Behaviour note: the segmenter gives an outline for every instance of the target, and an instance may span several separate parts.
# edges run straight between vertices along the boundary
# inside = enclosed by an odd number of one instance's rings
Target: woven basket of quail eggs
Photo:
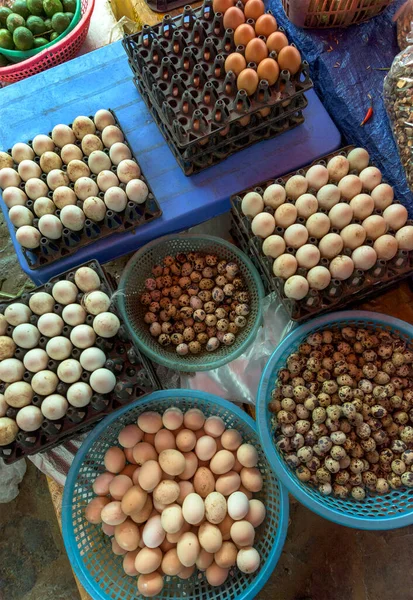
[[[22,248],[30,268],[37,268],[74,252],[78,248],[113,233],[135,228],[161,215],[161,210],[143,175],[120,126],[113,112],[101,108],[93,117],[77,116],[71,125],[57,124],[49,135],[38,135],[28,143],[16,143],[8,153],[0,151],[0,187],[3,191],[2,198],[10,221],[14,227],[16,239]]]
[[[283,341],[273,354],[264,371],[258,393],[257,418],[260,435],[270,462],[277,475],[295,497],[309,508],[329,519],[348,526],[369,529],[388,529],[411,524],[413,519],[413,367],[412,326],[398,319],[367,311],[343,311],[320,317],[298,328]]]
[[[251,418],[237,406],[213,395],[191,390],[168,390],[152,394],[147,398],[108,417],[90,434],[75,457],[65,485],[62,519],[64,541],[74,571],[90,595],[97,600],[110,600],[113,592],[112,582],[116,581],[116,594],[124,600],[132,600],[138,597],[214,599],[234,597],[241,600],[253,600],[270,576],[280,555],[285,540],[288,518],[288,495],[272,473]]]
[[[229,242],[212,236],[195,234],[167,236],[147,244],[133,256],[125,268],[119,283],[118,306],[132,339],[141,350],[156,362],[176,370],[187,371],[209,370],[223,365],[239,356],[254,339],[262,320],[261,303],[264,294],[262,282],[255,268],[247,256]]]
[[[347,148],[291,175],[263,183],[257,187],[232,198],[234,217],[252,240],[258,254],[269,289],[277,291],[293,319],[307,318],[333,306],[343,305],[354,298],[354,294],[368,291],[376,281],[389,282],[411,273],[410,254],[413,249],[413,227],[405,207],[395,201],[393,188],[382,180],[381,171],[371,164],[368,152],[361,148]]]
[[[0,305],[0,456],[10,463],[28,454],[33,454],[82,428],[129,401],[132,395],[134,399],[157,388],[146,360],[134,349],[111,303],[112,290],[103,272],[97,263],[93,262],[72,271],[22,297],[19,301]]]

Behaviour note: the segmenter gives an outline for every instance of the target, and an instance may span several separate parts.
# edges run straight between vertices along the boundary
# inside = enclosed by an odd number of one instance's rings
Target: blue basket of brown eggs
[[[257,422],[261,440],[269,461],[277,476],[295,498],[311,510],[323,517],[339,524],[360,529],[385,530],[413,524],[413,429],[412,422],[413,392],[413,326],[403,321],[378,313],[354,310],[332,313],[315,319],[299,327],[287,336],[273,353],[262,375],[257,398]]]
[[[272,472],[259,439],[254,422],[241,408],[214,395],[192,390],[170,390],[154,393],[111,415],[101,422],[87,438],[74,458],[65,486],[62,513],[63,537],[72,567],[86,590],[96,600],[132,600],[136,598],[153,597],[168,600],[187,597],[196,600],[216,600],[220,598],[255,599],[275,568],[285,540],[288,523],[288,495]],[[197,469],[198,455],[204,456],[213,471],[203,467]],[[205,513],[205,523],[199,527],[190,523],[197,523]],[[244,528],[246,537],[240,540],[237,531]],[[223,442],[222,450],[215,453],[217,442]],[[161,479],[166,470],[169,480]],[[194,448],[182,455],[184,449]],[[248,487],[240,486],[242,479]],[[256,466],[243,467],[243,463]],[[236,538],[239,548],[233,544]]]
[[[231,197],[232,235],[243,250],[253,258],[268,291],[276,292],[292,319],[302,321],[332,309],[337,309],[374,293],[379,285],[381,291],[412,273],[413,223],[408,217],[407,209],[395,200],[393,188],[383,180],[380,170],[371,163],[369,155],[365,149],[349,146],[326,156],[299,170],[276,179],[268,180]]]

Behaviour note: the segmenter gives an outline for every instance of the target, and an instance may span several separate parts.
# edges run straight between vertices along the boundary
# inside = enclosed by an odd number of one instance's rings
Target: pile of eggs
[[[92,524],[101,526],[104,534],[111,537],[112,552],[123,557],[123,569],[128,576],[138,576],[137,585],[139,593],[146,597],[153,597],[160,593],[164,585],[164,577],[176,576],[187,580],[197,569],[205,573],[206,579],[211,586],[221,586],[234,571],[235,565],[243,573],[254,573],[260,566],[260,555],[254,547],[255,530],[265,520],[266,512],[264,504],[252,495],[262,489],[263,481],[261,473],[257,466],[259,457],[256,449],[251,443],[244,443],[241,433],[236,429],[226,429],[224,421],[218,416],[205,417],[201,410],[194,408],[183,413],[178,407],[171,407],[161,414],[151,411],[142,413],[135,424],[127,425],[118,435],[119,446],[108,448],[104,458],[104,470],[93,482],[94,497],[85,509],[85,518]]]
[[[224,14],[223,21],[224,29],[234,29],[234,42],[237,47],[237,51],[228,55],[225,62],[225,72],[232,71],[237,77],[237,87],[246,91],[250,97],[254,94],[261,80],[266,80],[270,86],[275,84],[281,71],[286,70],[293,76],[300,70],[302,60],[299,52],[294,46],[290,46],[287,37],[282,31],[278,31],[277,22],[273,15],[265,12],[265,3],[261,0],[248,0],[242,7],[238,3],[235,7],[235,0],[213,0],[213,10]],[[239,46],[243,46],[242,52],[238,50]]]
[[[84,228],[86,219],[96,223],[104,222],[107,212],[123,213],[129,201],[140,205],[146,201],[149,191],[146,183],[142,180],[140,167],[133,159],[131,151],[111,112],[101,108],[92,119],[85,116],[76,117],[71,127],[63,124],[56,125],[50,135],[37,135],[30,144],[16,143],[11,150],[11,154],[0,152],[0,187],[3,191],[3,199],[7,207],[10,220],[17,230],[16,239],[23,248],[33,250],[39,247],[42,237],[56,242],[61,239],[65,229],[80,235]]]
[[[252,234],[263,240],[262,253],[273,260],[273,274],[284,281],[283,291],[286,297],[296,300],[303,300],[311,290],[322,291],[329,287],[331,280],[345,281],[351,277],[355,269],[366,271],[373,269],[378,261],[391,261],[402,250],[413,251],[413,226],[406,224],[408,214],[405,207],[394,202],[394,192],[392,186],[382,182],[382,175],[379,169],[369,165],[369,154],[365,149],[355,148],[345,156],[341,154],[332,157],[325,166],[321,164],[314,165],[307,169],[304,175],[295,174],[282,183],[270,184],[262,193],[248,192],[242,199],[241,210],[250,220]],[[298,269],[305,274],[297,274]]]
[[[110,310],[111,298],[101,290],[101,279],[91,267],[80,267],[75,273],[74,281],[61,280],[54,283],[50,294],[44,291],[36,291],[30,295],[28,303],[14,302],[8,305],[0,316],[0,383],[5,384],[4,393],[0,395],[0,447],[14,443],[19,431],[32,432],[39,430],[44,420],[57,421],[64,418],[70,407],[83,408],[89,405],[94,394],[110,394],[116,385],[116,377],[105,365],[107,358],[105,354],[96,344],[98,338],[113,338],[118,332],[120,325],[118,317]]]

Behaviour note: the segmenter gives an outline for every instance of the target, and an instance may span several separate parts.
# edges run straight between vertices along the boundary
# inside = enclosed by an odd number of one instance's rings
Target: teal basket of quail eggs
[[[284,379],[288,359],[294,353],[294,357],[299,356],[301,344],[307,343],[309,336],[319,333],[327,335],[348,328],[361,331],[360,336],[380,336],[380,340],[388,341],[388,334],[402,341],[391,342],[397,353],[396,365],[404,362],[399,356],[404,353],[409,364],[405,374],[411,370],[413,327],[404,321],[378,313],[354,310],[332,313],[315,319],[299,327],[287,336],[276,349],[267,364],[261,378],[257,398],[257,423],[262,445],[266,450],[266,455],[278,478],[295,498],[311,510],[325,518],[345,526],[369,530],[386,530],[413,524],[413,488],[413,466],[413,452],[411,420],[413,414],[405,401],[402,425],[400,415],[392,413],[396,421],[389,418],[381,425],[378,420],[386,415],[376,398],[372,402],[377,404],[364,417],[374,416],[371,425],[370,441],[366,440],[366,454],[361,454],[380,466],[363,462],[362,472],[358,467],[358,463],[351,463],[355,470],[347,469],[350,475],[340,475],[339,497],[331,492],[337,475],[328,476],[324,470],[317,473],[318,461],[312,466],[311,479],[306,478],[310,471],[302,468],[307,464],[304,459],[297,462],[297,454],[296,421],[292,422],[293,428],[284,428],[276,422],[280,407],[276,402],[283,398],[284,392],[278,396],[274,389],[292,382]],[[352,453],[352,445],[346,446],[340,425],[342,414],[336,427],[318,429],[316,434],[334,438],[333,443],[340,443],[349,453],[348,458],[339,467],[344,469],[356,454]],[[411,405],[412,379],[397,377],[389,381],[397,386],[393,392],[403,397],[395,400],[397,406],[406,398]],[[309,442],[304,429],[304,445],[313,444],[312,453],[316,458],[315,448],[318,442],[311,434]],[[301,403],[302,408],[298,419],[312,419],[314,415]],[[353,441],[363,442],[353,430],[347,432]],[[352,485],[357,486],[356,498],[351,495]],[[363,476],[366,470],[378,476]],[[331,445],[331,438],[326,449],[328,458]],[[371,439],[377,440],[376,453]],[[365,395],[366,401],[371,403],[371,396]],[[387,465],[385,473],[381,468],[386,461]],[[300,474],[306,481],[302,481],[297,474],[298,468]],[[375,356],[362,354],[370,360]],[[332,473],[337,473],[334,463]],[[325,460],[325,452],[319,454]]]
[[[239,407],[214,395],[191,390],[168,390],[154,393],[106,417],[88,436],[75,456],[65,484],[62,508],[62,528],[65,545],[73,570],[86,590],[94,600],[133,600],[144,597],[137,592],[137,576],[127,576],[123,569],[123,556],[115,556],[112,552],[111,538],[103,533],[101,524],[93,525],[85,519],[85,509],[94,495],[92,485],[97,476],[105,471],[104,456],[109,448],[118,445],[118,435],[126,425],[137,422],[137,418],[146,411],[156,411],[162,414],[170,407],[178,407],[184,412],[192,408],[201,409],[205,417],[214,416],[221,417],[227,429],[236,429],[241,435],[243,441],[254,445],[258,453],[258,468],[262,474],[263,484],[261,491],[253,496],[264,503],[266,510],[265,520],[256,529],[254,545],[260,556],[260,566],[254,573],[246,574],[231,566],[229,575],[222,585],[216,587],[209,585],[203,572],[196,570],[189,579],[181,579],[177,576],[165,576],[163,590],[156,594],[156,598],[168,600],[187,598],[194,600],[254,600],[276,566],[285,541],[288,524],[288,496],[285,488],[279,483],[270,466],[260,442],[254,421]]]
[[[264,297],[264,289],[260,276],[249,258],[240,250],[232,244],[215,236],[196,234],[183,234],[181,235],[169,235],[151,242],[140,249],[130,260],[126,266],[120,279],[117,296],[118,306],[132,338],[141,351],[157,363],[175,370],[189,372],[211,370],[219,367],[233,360],[242,354],[255,338],[262,321],[262,301]],[[198,252],[204,256],[211,255],[217,258],[219,262],[229,264],[237,269],[237,278],[242,280],[242,289],[248,293],[248,313],[245,317],[240,315],[243,325],[237,328],[235,335],[229,332],[225,337],[232,336],[231,345],[226,345],[226,340],[219,342],[218,338],[223,332],[219,331],[212,334],[212,338],[196,354],[186,351],[186,356],[178,355],[179,347],[171,344],[165,347],[158,342],[164,335],[155,336],[150,333],[150,326],[145,320],[149,306],[142,304],[141,298],[147,290],[146,284],[154,276],[152,271],[155,266],[163,265],[165,257],[181,255],[187,256]],[[182,304],[180,310],[190,310],[190,306]],[[210,297],[215,298],[212,291],[205,290]],[[213,315],[207,314],[204,323],[208,323],[208,318]],[[211,341],[217,343],[216,347],[209,346]],[[196,326],[204,324],[196,323],[192,327],[197,331]],[[187,289],[183,288],[181,292],[184,296]],[[191,344],[180,344],[186,346]]]

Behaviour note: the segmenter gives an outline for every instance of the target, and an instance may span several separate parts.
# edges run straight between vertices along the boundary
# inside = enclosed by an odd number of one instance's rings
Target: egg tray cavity
[[[140,178],[146,183],[149,193],[145,202],[141,204],[128,201],[126,208],[121,212],[117,212],[107,209],[104,220],[98,223],[86,218],[82,231],[72,231],[63,227],[62,237],[56,241],[42,236],[39,248],[29,250],[21,247],[30,269],[35,270],[43,267],[75,253],[78,249],[86,246],[99,239],[103,239],[112,235],[134,230],[161,216],[162,211],[148,181],[141,170]],[[140,166],[114,112],[108,108],[115,120],[115,124],[122,132],[125,138],[124,143],[129,147],[134,161]],[[29,199],[25,205],[34,215],[33,226],[38,229],[38,220],[33,210],[34,201]],[[79,198],[76,205],[82,208],[83,203]],[[41,179],[46,183],[46,174],[42,172]],[[81,141],[75,140],[74,145],[81,147]],[[91,173],[90,178],[96,182],[97,176]],[[39,165],[40,157],[36,155],[34,161]],[[68,165],[62,164],[62,171],[66,172]],[[88,165],[88,157],[84,156],[82,160]],[[101,138],[101,131],[96,130],[96,135]],[[71,182],[68,187],[74,190],[74,183]],[[98,195],[103,200],[104,193],[100,191]],[[60,157],[60,149],[56,147],[55,151]],[[109,155],[109,151],[105,146],[103,152]],[[126,186],[122,182],[119,187],[124,190]],[[19,185],[24,192],[24,181]],[[53,192],[49,191],[48,195],[52,200]],[[60,210],[56,209],[55,215],[59,216]],[[112,166],[112,170],[116,173],[116,167]],[[27,144],[32,147],[31,139]],[[11,148],[7,151],[11,156]],[[16,163],[13,168],[17,171]],[[14,229],[10,223],[9,227]],[[93,120],[93,116],[89,117]]]
[[[351,277],[343,281],[332,279],[330,284],[325,290],[319,291],[312,288],[303,300],[298,301],[286,297],[283,290],[285,281],[273,274],[273,259],[264,255],[262,248],[263,241],[252,233],[250,220],[242,213],[241,206],[242,197],[249,192],[255,191],[262,194],[266,187],[274,183],[284,185],[287,180],[294,175],[304,175],[311,166],[318,164],[325,165],[333,157],[339,155],[347,156],[354,146],[348,146],[321,158],[297,171],[285,175],[279,178],[265,181],[231,196],[231,233],[234,239],[244,252],[250,257],[261,276],[267,292],[275,292],[293,321],[301,322],[327,312],[343,308],[351,303],[357,302],[382,292],[387,288],[398,283],[413,273],[413,251],[399,250],[392,260],[386,261],[379,259],[373,267],[366,272],[356,268]],[[308,270],[304,268],[298,268],[296,274],[306,276]],[[321,258],[319,265],[328,267],[330,261],[325,258]],[[352,250],[344,248],[341,254],[351,256]],[[318,241],[314,238],[309,238],[307,243],[318,245]],[[296,251],[287,247],[285,253],[294,255]],[[283,230],[277,227],[273,234],[282,234]],[[372,241],[367,238],[364,245],[373,245]],[[372,214],[381,214],[380,210],[375,210]],[[406,225],[413,225],[413,221],[408,220]],[[351,223],[358,223],[358,219],[353,219]],[[395,234],[390,228],[387,233]],[[286,202],[295,203],[287,198]],[[375,166],[370,162],[370,166]],[[301,222],[298,218],[297,223]]]
[[[152,27],[145,24],[142,31],[124,38],[123,44],[129,58],[129,63],[134,73],[141,81],[153,105],[179,148],[186,148],[196,144],[198,149],[205,150],[211,142],[209,138],[212,134],[229,129],[227,136],[232,137],[231,127],[238,121],[263,109],[271,109],[268,117],[261,117],[263,121],[271,117],[273,108],[283,109],[284,102],[312,88],[308,63],[304,60],[300,69],[293,77],[286,71],[282,71],[277,82],[270,87],[266,81],[261,81],[254,96],[248,97],[245,90],[237,90],[236,77],[225,73],[224,62],[228,54],[236,51],[233,29],[224,30],[222,13],[213,13],[211,0],[205,0],[202,6],[197,9],[186,6],[182,14],[173,18],[166,14],[161,23]],[[243,52],[244,47],[239,46],[238,50]]]
[[[36,454],[56,446],[76,434],[89,429],[98,420],[135,400],[161,388],[160,384],[151,362],[134,347],[121,316],[112,304],[109,310],[118,316],[121,326],[116,336],[112,338],[96,338],[95,346],[105,352],[107,360],[104,366],[113,372],[117,378],[115,389],[109,394],[94,394],[89,404],[82,408],[70,406],[65,416],[59,420],[44,419],[40,429],[33,432],[25,432],[20,430],[15,441],[7,446],[0,446],[0,456],[8,465],[26,456]],[[90,261],[72,270],[67,271],[19,298],[18,302],[28,305],[30,297],[37,292],[51,292],[54,282],[66,280],[73,282],[76,270],[82,266],[90,267],[99,275],[101,282],[99,289],[111,297],[116,287],[111,282],[103,269],[97,261]],[[70,385],[60,382],[55,393],[64,395]],[[28,350],[17,347],[14,357],[22,360]],[[56,372],[61,361],[50,360],[47,369]],[[31,403],[40,407],[44,397],[36,394]],[[10,407],[5,415],[14,419],[19,409]],[[41,336],[38,347],[44,349],[50,338]],[[77,359],[83,350],[74,347],[70,358]],[[53,313],[61,315],[64,306],[56,302]],[[22,380],[30,384],[33,374],[26,370]],[[66,325],[61,335],[69,338],[72,327]],[[79,381],[87,383],[91,374],[84,371]],[[0,304],[0,312],[4,313],[5,308],[17,300]],[[93,315],[88,315],[85,323],[90,325],[93,320]],[[32,315],[30,323],[36,324],[38,316]],[[4,393],[5,384],[0,382],[0,393]],[[9,326],[6,335],[10,335],[15,327]]]
[[[303,109],[307,106],[308,102],[304,95],[297,96],[291,100],[289,106],[291,110],[285,114],[272,120],[260,118],[258,114],[252,115],[250,125],[246,128],[236,122],[235,126],[238,133],[229,139],[227,135],[223,138],[218,134],[211,136],[217,144],[211,148],[209,143],[202,151],[194,146],[184,150],[177,147],[164,123],[152,105],[149,97],[139,79],[135,77],[134,82],[137,88],[177,161],[185,175],[189,176],[197,173],[220,162],[236,152],[263,140],[275,137],[304,123]]]

